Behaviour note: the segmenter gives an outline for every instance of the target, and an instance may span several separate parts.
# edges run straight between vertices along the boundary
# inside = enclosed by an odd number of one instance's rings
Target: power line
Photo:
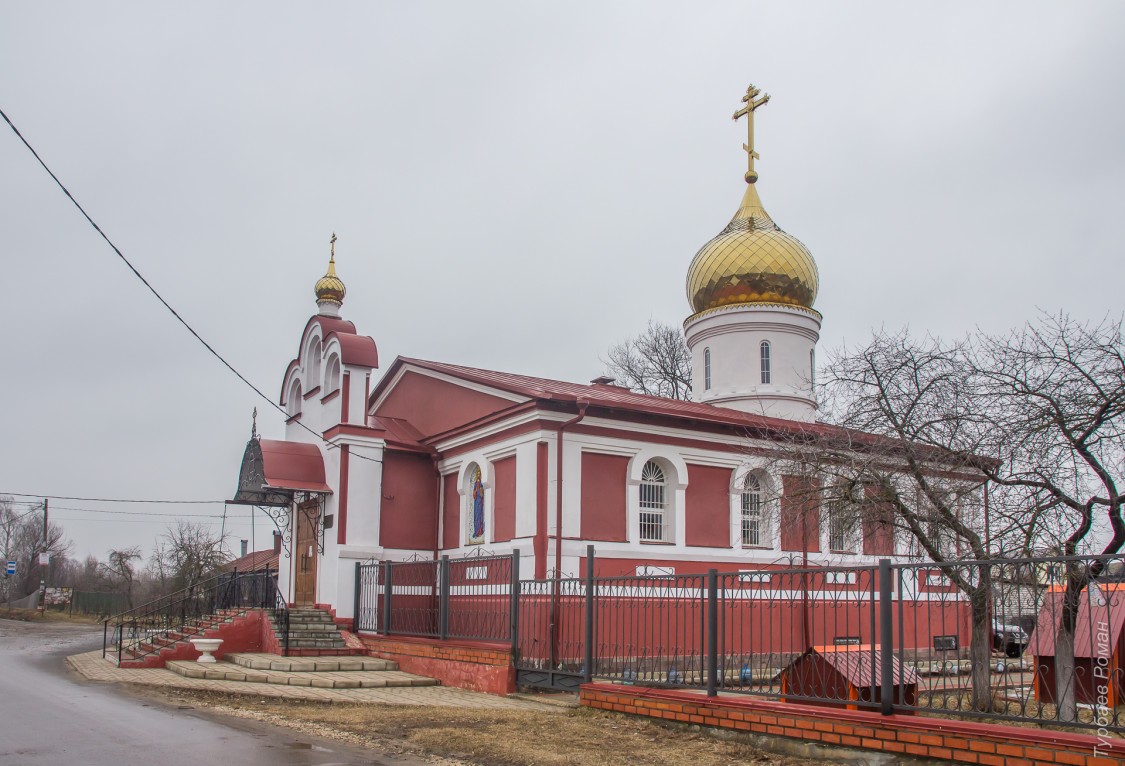
[[[57,496],[38,493],[0,492],[0,496],[30,497],[43,498],[54,500],[71,500],[91,502],[133,503],[156,504],[218,504],[225,503],[225,500],[184,500],[162,499],[131,499],[109,498],[66,496]],[[15,501],[21,503],[30,501]]]
[[[221,514],[187,513],[182,513],[168,514],[156,512],[136,511],[82,508],[59,506],[52,506],[52,511],[56,510],[76,512],[141,516],[151,516],[166,519],[191,518],[220,518]]]
[[[265,394],[212,347],[169,303],[148,281],[120,250],[85,210],[42,159],[6,114],[0,108],[0,115],[48,174],[89,223],[105,241],[128,268],[191,335],[195,338],[222,364],[265,401],[288,419],[290,414],[271,398]],[[294,420],[298,425],[333,448],[338,447],[320,434],[299,420]],[[381,464],[381,460],[353,452],[355,457]]]

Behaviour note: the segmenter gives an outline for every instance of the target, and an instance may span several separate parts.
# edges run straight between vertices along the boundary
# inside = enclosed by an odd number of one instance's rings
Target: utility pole
[[[43,537],[42,550],[39,563],[41,576],[40,585],[40,592],[38,606],[38,610],[41,614],[45,613],[46,583],[49,564],[49,559],[45,563],[42,556],[49,556],[48,549],[48,499],[43,499],[43,509],[44,513],[43,522]]]

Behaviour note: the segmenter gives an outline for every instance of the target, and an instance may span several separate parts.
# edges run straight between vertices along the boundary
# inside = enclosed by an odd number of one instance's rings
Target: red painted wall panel
[[[819,492],[815,482],[808,478],[796,476],[784,476],[780,515],[780,527],[781,549],[787,551],[801,551],[806,550],[802,543],[803,531],[808,552],[819,552],[820,506]]]
[[[875,499],[870,501],[862,517],[863,553],[868,555],[893,556],[894,543],[893,530],[893,507],[884,500]]]
[[[437,475],[429,456],[410,453],[384,452],[380,540],[383,547],[432,550],[436,546],[437,522]]]
[[[731,536],[730,489],[731,469],[688,464],[688,486],[686,490],[685,524],[686,545],[729,548]]]
[[[627,504],[626,494],[628,457],[583,452],[581,460],[581,537],[585,540],[627,542]]]
[[[494,478],[494,503],[493,507],[494,515],[494,540],[498,542],[508,541],[515,537],[516,497],[516,456],[496,460],[493,464]]]
[[[460,499],[457,483],[457,474],[453,473],[443,477],[443,514],[442,521],[443,527],[442,548],[457,548],[460,542]]]
[[[430,435],[442,432],[512,406],[513,402],[412,372],[406,372],[377,410],[374,415],[400,418],[408,422],[424,435]]]

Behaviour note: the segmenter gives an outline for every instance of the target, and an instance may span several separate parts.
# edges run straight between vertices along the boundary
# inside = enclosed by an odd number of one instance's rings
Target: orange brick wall
[[[580,704],[595,708],[679,722],[817,742],[827,745],[933,758],[952,763],[987,764],[998,766],[1054,766],[1062,763],[1077,766],[1108,766],[1125,763],[1125,740],[1018,727],[911,716],[885,716],[869,711],[830,710],[810,706],[731,696],[709,698],[699,693],[594,683],[581,686]]]
[[[395,661],[403,671],[438,679],[444,685],[503,696],[515,692],[515,672],[509,647],[496,644],[432,640],[415,638],[384,637],[367,634],[358,635],[371,656]]]

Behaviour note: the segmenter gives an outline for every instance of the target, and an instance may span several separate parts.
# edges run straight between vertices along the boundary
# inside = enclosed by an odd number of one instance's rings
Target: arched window
[[[287,412],[291,418],[301,413],[302,405],[302,388],[299,381],[294,381],[290,389],[287,404]]]
[[[473,464],[466,473],[466,482],[464,495],[466,499],[466,544],[471,546],[485,543],[485,494],[481,469],[479,465]]]
[[[334,354],[329,358],[326,368],[324,387],[324,393],[330,393],[336,390],[340,387],[340,364],[339,357]]]
[[[704,384],[705,390],[711,390],[711,353],[709,348],[705,348],[704,353]]]
[[[815,391],[816,379],[816,372],[815,349],[811,349],[809,354],[810,360],[810,388]]]
[[[771,351],[769,341],[762,341],[760,345],[761,375],[761,384],[771,384]]]
[[[763,522],[763,509],[762,486],[760,479],[753,474],[748,474],[745,479],[741,495],[741,532],[742,546],[762,546],[766,537]]]
[[[310,349],[306,378],[310,391],[320,385],[320,379],[322,363],[322,345],[320,340],[316,339],[313,343]]]
[[[640,540],[650,542],[665,542],[667,523],[666,480],[664,470],[655,461],[649,461],[643,466],[639,488],[640,507],[639,522]]]

